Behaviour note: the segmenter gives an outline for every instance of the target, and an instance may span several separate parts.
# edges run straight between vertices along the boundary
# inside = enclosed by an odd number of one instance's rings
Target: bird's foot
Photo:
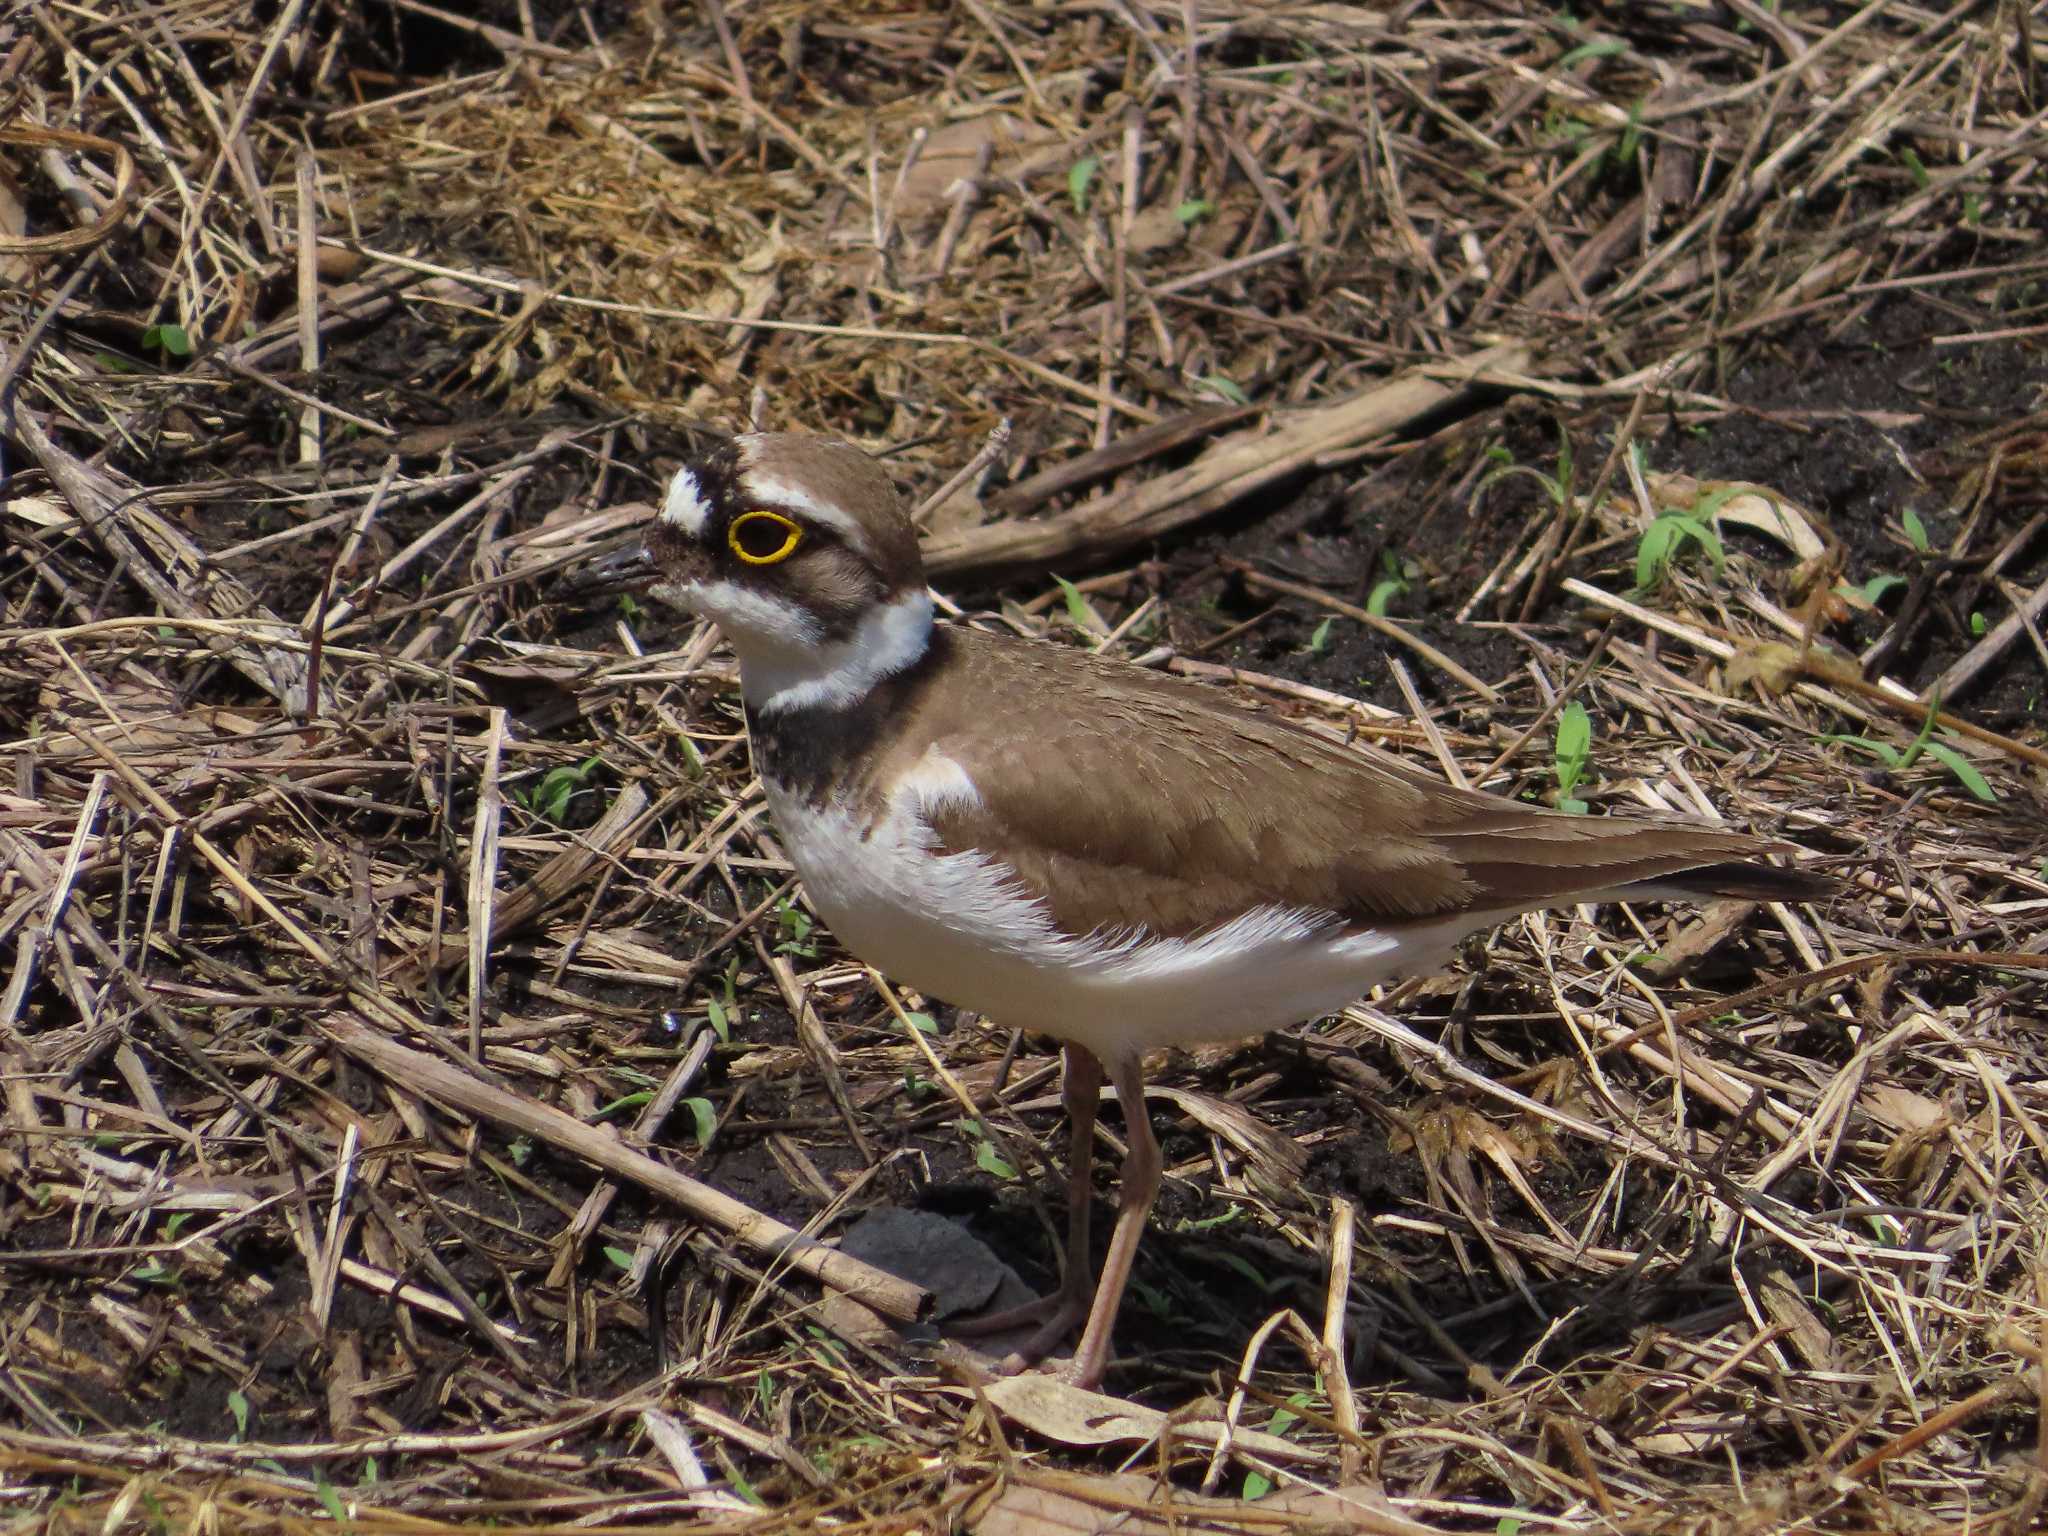
[[[1086,1316],[1087,1300],[1085,1296],[1076,1298],[1063,1288],[1020,1304],[975,1317],[948,1321],[943,1325],[946,1332],[963,1337],[983,1337],[1007,1333],[1041,1324],[1050,1326],[1053,1320],[1064,1319],[1063,1326],[1071,1327]]]
[[[998,1376],[1013,1376],[1042,1364],[1052,1352],[1071,1339],[1088,1317],[1090,1298],[1086,1293],[1077,1294],[1063,1289],[992,1314],[945,1324],[945,1332],[960,1337],[1000,1337],[1027,1328],[1031,1330],[991,1367]]]

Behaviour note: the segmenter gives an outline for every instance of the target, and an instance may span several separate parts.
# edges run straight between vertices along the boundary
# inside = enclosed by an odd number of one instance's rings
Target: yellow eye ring
[[[779,514],[767,511],[751,511],[735,519],[728,530],[728,546],[739,559],[750,565],[762,566],[777,563],[789,557],[800,542],[802,531],[798,524]],[[757,538],[764,534],[780,534],[781,542],[771,549]]]

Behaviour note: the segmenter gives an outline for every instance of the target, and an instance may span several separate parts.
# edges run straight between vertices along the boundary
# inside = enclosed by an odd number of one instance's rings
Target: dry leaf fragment
[[[1160,1411],[1105,1394],[1081,1389],[1049,1375],[1028,1373],[996,1381],[982,1389],[987,1400],[1007,1418],[1043,1438],[1074,1446],[1088,1447],[1133,1442],[1147,1445],[1168,1432],[1169,1416]],[[1231,1437],[1233,1445],[1273,1460],[1306,1461],[1323,1459],[1326,1453],[1261,1431],[1238,1428]],[[1224,1427],[1219,1418],[1188,1420],[1175,1415],[1170,1430],[1177,1441],[1214,1446]]]
[[[1103,1475],[1052,1472],[1033,1468],[1006,1480],[990,1502],[970,1510],[969,1527],[978,1536],[1243,1536],[1279,1536],[1285,1532],[1345,1532],[1363,1536],[1432,1536],[1431,1530],[1400,1517],[1377,1489],[1355,1486],[1332,1491],[1296,1485],[1252,1501],[1200,1496],[1177,1489],[1162,1489],[1156,1478],[1134,1472]]]
[[[1730,694],[1738,693],[1744,686],[1753,686],[1762,697],[1777,697],[1792,688],[1802,677],[1804,666],[1801,654],[1795,647],[1777,642],[1766,642],[1758,645],[1744,647],[1728,662],[1725,670],[1726,688]]]

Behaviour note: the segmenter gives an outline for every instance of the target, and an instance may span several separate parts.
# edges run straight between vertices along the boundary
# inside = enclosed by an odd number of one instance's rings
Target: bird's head
[[[658,517],[645,534],[645,555],[655,574],[653,596],[716,622],[740,657],[743,691],[752,707],[769,712],[807,706],[842,706],[861,697],[876,681],[914,663],[925,649],[933,616],[915,529],[890,479],[872,459],[848,443],[804,433],[742,434],[675,472]]]

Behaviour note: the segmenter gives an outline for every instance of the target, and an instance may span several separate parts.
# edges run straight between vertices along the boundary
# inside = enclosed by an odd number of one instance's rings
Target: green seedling
[[[1092,186],[1101,167],[1101,157],[1090,155],[1076,162],[1070,169],[1068,175],[1068,189],[1076,214],[1086,214]]]
[[[1533,479],[1556,508],[1563,512],[1571,505],[1575,480],[1575,467],[1571,440],[1560,422],[1558,426],[1559,448],[1556,474],[1547,474],[1530,466],[1516,463],[1507,449],[1499,445],[1489,446],[1485,456],[1497,465],[1481,479],[1477,490],[1482,492],[1498,481],[1519,475]]]
[[[1284,1406],[1276,1407],[1265,1429],[1266,1433],[1283,1437],[1301,1420],[1298,1410],[1308,1407],[1312,1401],[1308,1393],[1297,1392],[1291,1395]],[[1253,1471],[1246,1474],[1243,1486],[1243,1497],[1247,1502],[1262,1497],[1272,1489],[1271,1479],[1260,1473]]]
[[[642,1108],[653,1099],[652,1091],[640,1091],[619,1096],[608,1102],[596,1111],[592,1119],[597,1122],[602,1122],[627,1111]]]
[[[1574,795],[1589,765],[1592,729],[1589,715],[1582,704],[1575,700],[1564,706],[1558,717],[1553,758],[1553,764],[1558,786],[1557,808],[1577,814],[1584,814],[1588,809],[1587,803]]]
[[[959,1127],[976,1143],[975,1163],[978,1168],[1002,1180],[1012,1181],[1018,1178],[1017,1170],[997,1152],[981,1122],[974,1120],[962,1120]]]
[[[1067,616],[1076,629],[1085,635],[1100,637],[1107,633],[1105,626],[1076,584],[1056,574],[1053,578],[1061,591]]]
[[[701,1097],[689,1097],[681,1101],[692,1117],[694,1138],[700,1150],[707,1149],[717,1128],[717,1117],[715,1107],[709,1099]]]
[[[792,898],[786,896],[776,905],[776,922],[784,937],[776,947],[778,953],[791,954],[808,959],[816,959],[818,946],[814,936],[815,922]]]
[[[1699,497],[1689,508],[1660,512],[1639,540],[1636,557],[1636,590],[1646,593],[1661,584],[1689,545],[1705,553],[1717,575],[1725,568],[1726,552],[1713,523],[1723,504],[1744,492],[1744,486],[1724,485]]]
[[[1900,575],[1888,573],[1872,577],[1858,589],[1863,600],[1874,606],[1893,591],[1908,585],[1907,579]]]
[[[1885,742],[1864,736],[1836,733],[1825,734],[1819,739],[1849,747],[1881,762],[1891,771],[1901,773],[1910,770],[1923,754],[1931,757],[1944,766],[1971,795],[1983,802],[1995,802],[1999,797],[1976,767],[1954,747],[1936,737],[1936,722],[1939,711],[1939,698],[1937,694],[1930,699],[1927,715],[1913,741],[1902,751]]]
[[[1174,218],[1183,225],[1190,225],[1200,220],[1213,216],[1215,210],[1213,203],[1205,199],[1192,199],[1180,203],[1174,210]]]
[[[583,789],[590,776],[604,764],[600,756],[593,756],[576,765],[564,765],[548,770],[524,797],[515,796],[534,814],[544,820],[560,825],[574,796]]]
[[[1917,552],[1923,555],[1931,553],[1931,539],[1923,520],[1914,508],[1907,506],[1901,510],[1901,527],[1908,541]]]
[[[1707,554],[1717,574],[1725,566],[1725,552],[1719,538],[1706,521],[1689,513],[1666,512],[1655,519],[1639,541],[1636,558],[1636,586],[1638,591],[1650,591],[1662,583],[1688,544],[1696,546]]]
[[[315,1478],[315,1496],[331,1520],[340,1525],[350,1525],[347,1505],[335,1487],[324,1474],[316,1471]]]
[[[1326,617],[1314,629],[1308,642],[1307,651],[1310,655],[1321,655],[1326,651],[1334,618]]]
[[[145,350],[157,352],[165,359],[185,359],[193,353],[193,343],[185,327],[170,322],[146,327],[140,342]]]
[[[1407,568],[1389,551],[1382,551],[1381,558],[1382,574],[1369,591],[1365,607],[1368,613],[1383,619],[1391,602],[1406,595],[1411,589]]]
[[[1225,375],[1212,373],[1197,378],[1194,382],[1196,388],[1209,391],[1231,405],[1244,406],[1249,404],[1249,397],[1242,387]]]

